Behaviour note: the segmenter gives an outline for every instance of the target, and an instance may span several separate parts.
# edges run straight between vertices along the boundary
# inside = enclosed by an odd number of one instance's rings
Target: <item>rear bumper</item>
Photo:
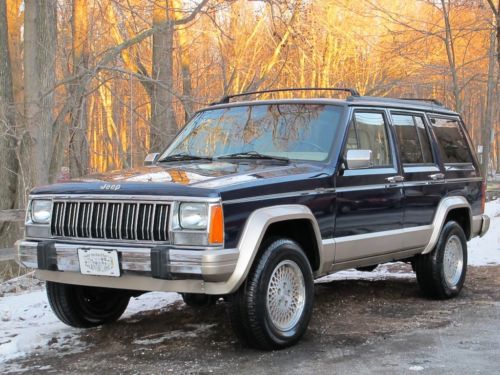
[[[479,236],[481,237],[485,235],[489,229],[490,225],[490,219],[488,215],[483,214],[481,215],[473,216],[472,221],[473,221],[472,226],[472,237]]]
[[[480,237],[484,236],[484,234],[486,234],[489,229],[490,225],[490,220],[489,216],[485,215],[481,215],[481,228],[479,234]]]
[[[22,240],[17,242],[18,256],[18,262],[23,266],[36,269],[39,276],[43,279],[71,283],[77,283],[83,279],[83,286],[93,282],[100,286],[118,287],[125,289],[152,290],[159,290],[153,287],[148,288],[146,283],[140,282],[141,287],[131,287],[131,285],[124,285],[126,280],[150,279],[152,285],[157,285],[164,281],[185,280],[195,282],[190,284],[217,283],[226,281],[234,271],[239,255],[239,249],[186,250],[168,246],[162,246],[146,248],[142,247],[105,246],[97,245],[68,243],[51,241],[38,241]],[[118,278],[108,277],[86,276],[80,274],[80,268],[78,256],[78,248],[93,248],[118,250],[122,276]]]

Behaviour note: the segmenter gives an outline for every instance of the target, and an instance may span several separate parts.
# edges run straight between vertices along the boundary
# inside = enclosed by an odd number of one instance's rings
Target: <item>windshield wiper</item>
[[[193,155],[185,153],[178,153],[180,154],[175,154],[167,156],[159,160],[159,162],[177,161],[190,160],[211,160],[214,158],[207,156],[201,156]]]
[[[262,154],[256,151],[250,151],[246,152],[241,152],[223,155],[217,157],[214,159],[262,159],[282,161],[289,162],[289,159],[285,157],[274,156],[265,154]]]

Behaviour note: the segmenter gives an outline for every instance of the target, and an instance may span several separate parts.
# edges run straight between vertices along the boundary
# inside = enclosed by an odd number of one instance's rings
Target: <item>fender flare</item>
[[[444,198],[440,203],[436,211],[433,222],[433,231],[430,238],[429,242],[421,253],[422,254],[426,254],[431,252],[434,248],[437,242],[442,229],[445,223],[446,218],[449,212],[454,209],[461,208],[467,208],[469,216],[469,225],[471,226],[470,230],[472,234],[472,218],[471,209],[469,204],[465,197],[461,196],[453,196]]]
[[[300,219],[305,219],[311,222],[315,235],[317,243],[320,260],[320,266],[325,261],[324,258],[321,236],[318,224],[315,217],[311,211],[307,206],[291,204],[292,205],[280,205],[267,207],[259,209],[253,212],[247,220],[238,244],[238,248],[240,252],[236,266],[234,271],[228,280],[224,284],[225,293],[232,293],[236,291],[246,278],[253,264],[267,229],[271,224],[279,222]]]

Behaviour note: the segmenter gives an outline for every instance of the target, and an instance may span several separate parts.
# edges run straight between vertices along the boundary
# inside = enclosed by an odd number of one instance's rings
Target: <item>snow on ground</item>
[[[500,199],[486,203],[485,212],[491,219],[490,227],[487,233],[481,238],[477,237],[471,240],[468,244],[468,264],[474,266],[479,266],[500,264]]]
[[[0,364],[6,361],[22,357],[28,354],[53,352],[62,355],[85,350],[85,344],[80,341],[81,330],[69,327],[60,322],[51,311],[44,289],[36,281],[30,291],[12,293],[11,283],[0,284],[0,293],[6,293],[0,299]],[[469,244],[469,265],[480,266],[500,264],[500,200],[487,203],[486,212],[491,217],[491,224],[489,232],[482,238],[475,238]],[[320,279],[317,283],[322,283],[337,280],[363,279],[368,280],[377,280],[391,278],[415,278],[414,274],[406,267],[402,267],[397,264],[387,264],[379,266],[374,272],[362,272],[354,270],[343,271]],[[145,294],[137,298],[132,299],[123,317],[131,322],[140,318],[140,312],[151,310],[166,309],[181,298],[177,293],[163,293],[155,292]],[[179,333],[171,332],[170,334],[142,338],[143,343],[163,341]],[[206,327],[192,327],[194,335],[206,329]]]

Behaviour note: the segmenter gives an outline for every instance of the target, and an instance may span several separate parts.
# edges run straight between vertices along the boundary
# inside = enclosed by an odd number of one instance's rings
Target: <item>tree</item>
[[[72,102],[69,117],[70,128],[69,141],[69,161],[70,171],[72,176],[79,176],[88,173],[89,151],[89,147],[87,139],[87,104],[85,92],[82,89],[82,78],[88,68],[89,58],[88,12],[88,4],[86,0],[73,0],[72,5],[72,74],[78,78],[69,87],[69,98]]]
[[[16,205],[16,195],[18,166],[16,154],[17,141],[15,131],[15,123],[14,100],[10,56],[8,38],[8,26],[6,10],[6,0],[0,0],[0,161],[0,210],[7,209],[13,209]],[[3,226],[0,226],[0,235],[3,230]]]
[[[54,100],[55,65],[57,37],[57,0],[25,0],[24,42],[24,111],[25,131],[23,139],[23,148],[22,152],[24,156],[23,165],[24,173],[24,184],[26,191],[33,186],[47,184],[52,179],[49,175],[53,148],[53,128],[54,120],[53,116]]]
[[[173,73],[173,53],[174,31],[172,0],[167,0],[160,2],[155,2],[153,10],[153,27],[163,23],[167,26],[153,35],[152,60],[152,78],[163,85],[154,84],[151,101],[151,121],[150,144],[151,150],[158,152],[174,137],[177,131],[177,126],[173,103],[174,97],[172,93],[174,80]]]

